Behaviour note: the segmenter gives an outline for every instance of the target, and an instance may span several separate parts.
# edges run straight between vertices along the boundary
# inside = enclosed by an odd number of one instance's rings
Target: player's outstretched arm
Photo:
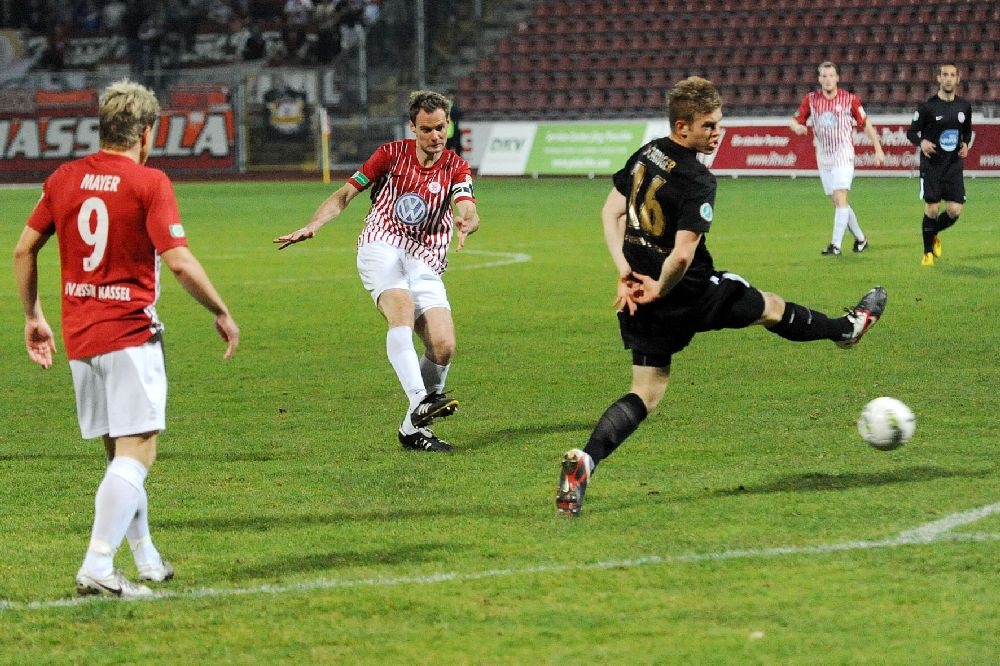
[[[327,198],[316,210],[307,225],[293,232],[275,238],[272,242],[281,246],[277,249],[281,250],[291,245],[313,238],[320,228],[340,214],[360,191],[349,183],[345,184]]]

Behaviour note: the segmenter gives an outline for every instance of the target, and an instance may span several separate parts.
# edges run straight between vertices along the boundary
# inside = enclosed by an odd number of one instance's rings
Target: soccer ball
[[[874,448],[885,451],[896,449],[911,439],[915,430],[915,417],[911,409],[900,400],[890,397],[879,397],[869,402],[864,408],[857,422],[858,431],[863,439]]]

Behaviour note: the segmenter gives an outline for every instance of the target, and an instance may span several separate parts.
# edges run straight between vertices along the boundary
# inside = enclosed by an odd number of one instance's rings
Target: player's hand
[[[803,136],[807,134],[808,130],[806,126],[801,124],[796,125],[792,126],[792,130],[796,135]]]
[[[457,239],[456,251],[461,250],[468,236],[477,231],[480,225],[478,218],[470,219],[472,220],[455,216],[455,224],[458,232]]]
[[[959,157],[963,159],[967,158],[969,150],[969,146],[965,143],[961,143],[958,153]]]
[[[25,327],[25,340],[27,352],[31,360],[46,369],[51,368],[53,355],[57,351],[52,330],[44,319],[26,320]]]
[[[635,303],[641,305],[651,303],[661,297],[661,289],[658,280],[649,276],[637,273],[633,273],[634,282],[630,298]]]
[[[616,297],[613,306],[618,312],[624,312],[627,308],[629,315],[634,315],[638,306],[632,296],[637,284],[631,274],[620,277],[618,281]]]
[[[876,166],[881,166],[885,164],[885,154],[883,150],[876,150],[875,155]]]
[[[221,337],[227,344],[227,348],[224,354],[224,360],[229,360],[239,345],[240,333],[239,327],[230,315],[226,312],[220,314],[216,317],[215,326]]]
[[[293,244],[301,242],[314,237],[316,232],[309,225],[294,232],[276,238],[271,242],[282,245],[277,249],[281,250]]]
[[[923,155],[929,158],[933,156],[936,152],[936,148],[934,143],[926,139],[922,140],[920,145],[921,151]]]

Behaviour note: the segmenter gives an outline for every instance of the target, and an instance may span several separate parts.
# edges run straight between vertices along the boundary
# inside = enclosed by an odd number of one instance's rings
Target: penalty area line
[[[490,259],[479,263],[459,264],[449,264],[448,271],[459,271],[498,267],[533,261],[532,255],[526,253],[489,251],[469,249],[464,249],[459,252],[464,255],[475,255]],[[279,277],[260,280],[243,280],[238,283],[244,285],[260,285],[289,284],[315,282],[328,282],[346,280],[357,280],[357,274],[341,274],[339,275],[323,275],[288,277]],[[328,250],[321,249],[315,251],[340,251],[335,248]]]
[[[714,552],[663,556],[652,555],[633,558],[586,563],[542,565],[518,568],[494,569],[475,572],[449,572],[421,575],[356,579],[316,579],[299,583],[271,584],[242,588],[200,588],[183,591],[158,591],[150,598],[125,600],[97,597],[83,597],[27,602],[0,601],[0,613],[73,607],[91,603],[156,601],[160,600],[222,598],[269,594],[273,595],[342,589],[432,585],[441,583],[474,581],[517,576],[635,568],[653,565],[676,565],[730,560],[802,555],[824,555],[853,551],[927,545],[940,542],[979,542],[1000,541],[1000,533],[952,532],[954,528],[973,523],[993,515],[1000,515],[1000,503],[954,514],[901,533],[895,537],[879,540],[860,540],[808,546],[785,546],[755,549],[737,549]]]
[[[530,255],[525,253],[511,252],[502,252],[471,249],[464,249],[456,252],[463,254],[481,255],[487,257],[496,257],[494,261],[489,261],[467,265],[457,265],[451,266],[451,270],[468,270],[486,268],[529,262],[534,258]]]

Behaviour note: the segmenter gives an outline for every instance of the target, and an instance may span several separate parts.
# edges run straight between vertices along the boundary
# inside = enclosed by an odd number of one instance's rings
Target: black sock
[[[925,254],[931,252],[933,248],[933,239],[937,232],[937,220],[926,215],[922,219],[922,235],[924,251]]]
[[[946,212],[942,212],[939,216],[936,222],[936,234],[951,227],[957,222],[958,218],[951,218]]]
[[[781,337],[791,341],[803,342],[819,340],[842,340],[853,331],[853,326],[844,317],[832,318],[822,313],[791,302],[786,302],[785,308],[781,321],[768,329]]]
[[[635,431],[648,414],[646,407],[641,398],[633,393],[628,393],[608,407],[597,423],[584,450],[593,459],[595,466],[602,460],[610,456],[619,445]]]

